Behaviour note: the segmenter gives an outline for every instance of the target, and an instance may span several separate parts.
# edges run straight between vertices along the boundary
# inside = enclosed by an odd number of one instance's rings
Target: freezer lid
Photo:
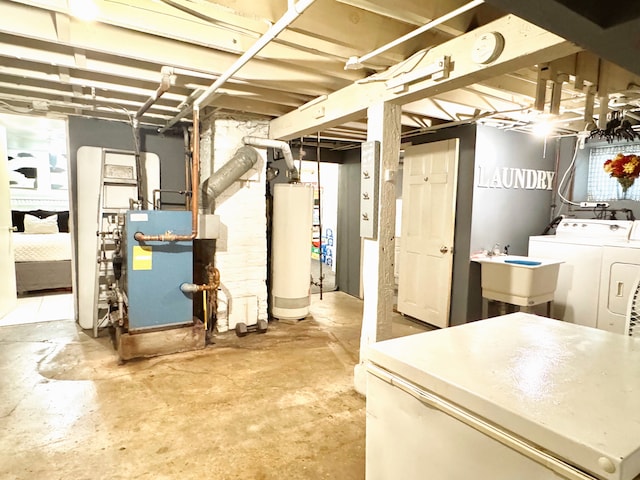
[[[599,478],[617,480],[633,480],[640,472],[640,340],[595,329],[523,313],[516,313],[462,325],[381,342],[370,347],[368,360],[384,369],[520,437],[561,459]]]

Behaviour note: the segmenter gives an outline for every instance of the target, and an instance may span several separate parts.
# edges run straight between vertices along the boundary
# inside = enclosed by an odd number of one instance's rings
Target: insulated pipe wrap
[[[281,150],[291,176],[291,181],[299,181],[299,172],[295,166],[293,156],[290,147],[287,142],[272,139],[249,136],[245,136],[242,140],[245,145],[250,145],[265,148],[272,148]]]
[[[258,159],[258,153],[254,148],[247,146],[243,146],[237,150],[234,156],[224,165],[211,176],[207,181],[206,191],[209,201],[213,200],[216,198],[256,164]]]

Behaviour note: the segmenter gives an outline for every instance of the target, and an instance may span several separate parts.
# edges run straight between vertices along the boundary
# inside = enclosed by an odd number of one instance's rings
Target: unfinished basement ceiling
[[[239,58],[254,42],[282,17],[293,2],[285,0],[96,0],[98,19],[89,23],[70,15],[68,0],[0,0],[0,109],[5,112],[34,115],[61,116],[72,115],[128,121],[158,88],[164,72],[170,72],[173,85],[142,115],[141,124],[161,129],[170,125],[177,127],[190,121],[189,105]],[[363,56],[434,20],[470,3],[464,0],[316,0],[302,15],[226,82],[209,101],[204,113],[222,115],[250,114],[274,119],[356,82],[366,81],[420,52],[466,34],[473,35],[474,29],[495,21],[497,29],[506,13],[491,4],[481,2],[469,10],[365,62],[363,70],[344,69],[350,57]],[[600,59],[596,54],[585,51],[560,59],[554,58],[453,90],[446,90],[403,106],[403,127],[405,136],[455,124],[479,121],[505,128],[528,129],[542,116],[551,116],[559,134],[585,130],[589,119],[606,116],[610,108],[621,110],[635,122],[640,108],[640,77]],[[322,138],[355,141],[366,138],[364,118],[323,130]],[[536,90],[541,84],[545,102],[536,109]],[[557,114],[549,115],[553,88]],[[451,52],[452,59],[470,52]]]

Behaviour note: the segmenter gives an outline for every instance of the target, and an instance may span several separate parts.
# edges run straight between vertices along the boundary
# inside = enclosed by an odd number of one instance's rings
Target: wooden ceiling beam
[[[445,56],[449,56],[453,66],[446,79],[436,79],[426,76],[406,85],[404,91],[397,88],[387,88],[386,82],[381,81],[353,84],[329,95],[323,100],[310,107],[298,109],[272,121],[270,125],[270,137],[284,140],[301,136],[309,132],[326,129],[353,119],[362,118],[368,106],[381,102],[391,102],[403,104],[463,87],[534,64],[559,58],[580,51],[579,47],[536,26],[514,16],[509,15],[429,50],[410,72],[417,72],[431,67]],[[470,55],[480,34],[499,31],[504,38],[504,49],[495,61],[487,65],[480,65],[473,62]]]

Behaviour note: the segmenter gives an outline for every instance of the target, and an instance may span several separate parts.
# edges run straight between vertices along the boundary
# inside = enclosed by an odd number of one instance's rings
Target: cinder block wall
[[[260,158],[256,167],[237,181],[215,200],[213,212],[221,217],[221,237],[216,242],[215,265],[220,271],[223,287],[220,298],[217,327],[219,333],[234,328],[237,323],[255,324],[258,319],[268,320],[266,286],[267,264],[266,217],[265,184],[266,149],[258,149]],[[242,145],[242,137],[247,135],[268,138],[268,122],[263,121],[210,118],[203,122],[201,140],[201,184],[228,161]]]

